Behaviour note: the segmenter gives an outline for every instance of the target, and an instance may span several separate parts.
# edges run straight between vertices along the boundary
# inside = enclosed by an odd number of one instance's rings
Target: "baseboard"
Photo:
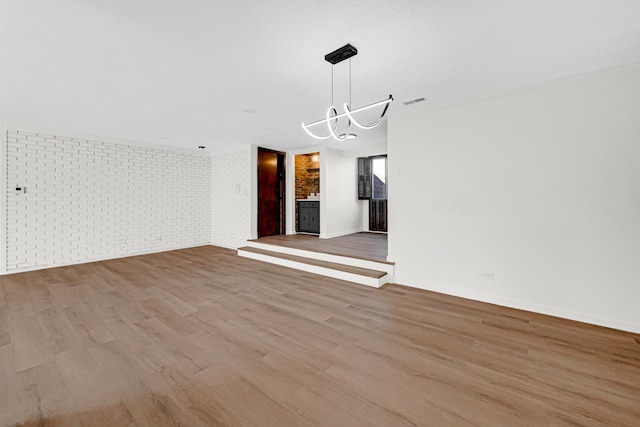
[[[224,248],[226,249],[237,250],[241,245],[236,246],[225,244],[213,242],[210,242],[209,245],[212,246]]]
[[[0,276],[16,274],[40,270],[71,266],[118,259],[152,254],[192,248],[203,246],[208,246],[207,242],[200,244],[181,247],[163,248],[161,249],[135,253],[119,255],[111,257],[91,259],[60,264],[52,264],[36,266],[2,272]]]
[[[318,238],[326,239],[344,236],[361,232],[366,231],[362,228],[355,228],[357,229],[348,230],[334,233],[326,234],[321,234]]]
[[[528,302],[495,297],[483,294],[478,294],[452,291],[443,287],[438,287],[416,286],[397,283],[403,286],[411,287],[467,299],[501,306],[565,319],[598,326],[634,333],[640,333],[640,325],[617,319],[605,318],[585,313],[575,312],[563,309],[559,307],[541,305]]]

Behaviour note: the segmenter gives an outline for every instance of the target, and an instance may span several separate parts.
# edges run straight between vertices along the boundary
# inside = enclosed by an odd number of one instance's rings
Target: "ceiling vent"
[[[427,101],[425,97],[420,97],[422,98],[418,98],[404,102],[403,104],[406,106],[416,103]]]

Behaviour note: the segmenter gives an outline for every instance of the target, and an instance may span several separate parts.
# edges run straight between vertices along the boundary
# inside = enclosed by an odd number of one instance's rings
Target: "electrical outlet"
[[[486,280],[493,280],[493,272],[483,272],[481,275],[482,278]]]

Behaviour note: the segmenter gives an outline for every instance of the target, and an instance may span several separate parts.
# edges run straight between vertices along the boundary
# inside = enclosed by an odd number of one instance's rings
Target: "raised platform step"
[[[247,240],[247,246],[272,252],[296,256],[334,263],[347,265],[371,270],[384,271],[388,276],[388,282],[392,283],[394,274],[395,264],[392,262],[360,258],[323,252],[297,248],[283,245],[262,243],[260,240]]]
[[[300,250],[294,250],[303,255],[294,255],[286,252],[286,250],[292,248],[285,248],[272,245],[263,245],[270,247],[267,249],[252,246],[238,248],[238,255],[241,256],[313,273],[374,287],[379,287],[391,281],[387,272],[353,265],[351,263],[363,260],[357,260],[346,257],[340,257],[342,262],[334,262],[318,259],[319,253],[315,252]],[[285,253],[279,250],[285,249]]]

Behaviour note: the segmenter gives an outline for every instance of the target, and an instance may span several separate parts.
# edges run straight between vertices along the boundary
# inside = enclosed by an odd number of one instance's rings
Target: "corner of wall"
[[[295,158],[296,154],[292,152],[286,152],[286,174],[285,172],[286,181],[285,185],[286,191],[286,216],[285,220],[286,226],[286,234],[290,235],[296,233],[296,219],[295,215],[296,211],[296,179]]]
[[[250,180],[250,202],[251,212],[249,230],[250,239],[258,239],[258,202],[257,173],[258,145],[251,145],[250,150],[250,174],[249,172]]]
[[[257,206],[255,199],[257,194],[257,167],[257,147],[249,144],[229,150],[211,153],[211,244],[218,246],[235,249],[240,246],[253,235],[257,235]]]
[[[6,260],[7,238],[6,208],[7,198],[7,176],[6,172],[7,164],[7,130],[4,122],[0,122],[0,163],[3,173],[0,173],[0,275],[6,274]]]

